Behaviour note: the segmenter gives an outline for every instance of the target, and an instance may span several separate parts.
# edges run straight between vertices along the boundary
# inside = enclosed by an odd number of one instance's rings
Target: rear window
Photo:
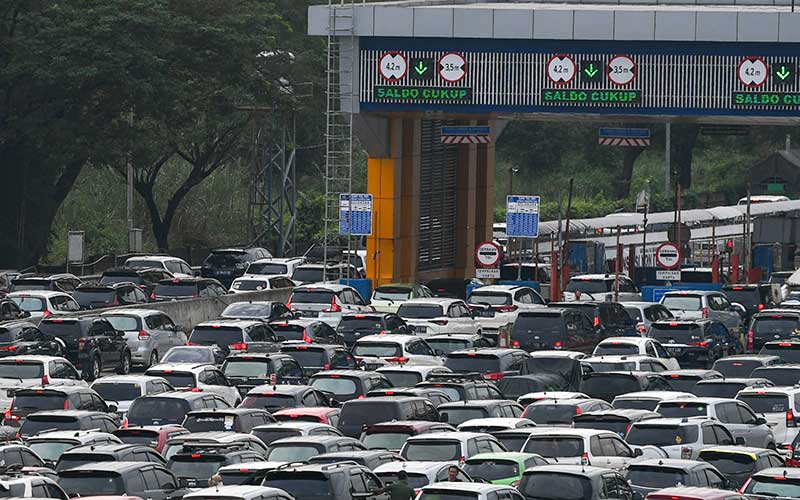
[[[471,345],[470,341],[450,338],[428,338],[426,340],[430,347],[436,351],[439,351],[445,354],[448,354],[454,351],[461,350],[470,347]]]
[[[302,367],[322,367],[331,360],[329,360],[325,350],[319,349],[308,348],[305,346],[298,346],[282,351],[294,358]]]
[[[104,316],[104,318],[108,320],[116,330],[123,331],[138,331],[142,329],[141,320],[140,318],[132,316]]]
[[[511,478],[515,478],[521,474],[520,467],[517,461],[513,460],[487,459],[468,459],[464,467],[465,472],[473,479],[479,478],[491,481]]]
[[[558,498],[558,500],[581,500],[594,498],[591,480],[585,477],[576,475],[564,474],[553,472],[536,472],[532,474],[525,474],[522,479],[519,489],[526,498]],[[542,497],[544,492],[554,492],[552,496]]]
[[[713,451],[699,451],[699,459],[709,463],[717,468],[722,474],[726,475],[731,474],[731,475],[748,474],[755,472],[756,463],[751,456],[741,453],[729,453]]]
[[[198,415],[188,415],[182,426],[191,432],[228,431],[233,431],[236,421],[236,417],[232,415],[219,415],[202,414]]]
[[[774,316],[759,316],[754,318],[751,328],[756,334],[767,334],[778,335],[782,338],[788,338],[795,330],[800,329],[800,320],[795,316],[772,315]]]
[[[606,293],[612,291],[612,280],[605,280],[603,279],[597,280],[578,278],[571,278],[566,289],[567,292],[574,292],[579,291],[582,293],[586,293],[590,294],[595,293]]]
[[[786,413],[790,408],[788,396],[775,394],[740,394],[737,399],[744,402],[749,405],[751,409],[758,413]]]
[[[529,406],[525,412],[525,417],[533,421],[538,425],[565,424],[571,424],[574,416],[576,415],[576,409],[575,405],[542,403],[536,403]]]
[[[275,429],[257,429],[250,432],[252,434],[262,440],[267,446],[276,440],[292,437],[302,436],[301,431],[297,430],[277,428]]]
[[[223,268],[230,268],[245,261],[246,253],[242,252],[212,252],[206,259],[204,263],[204,267]]]
[[[199,479],[197,480],[208,479],[216,473],[218,469],[222,466],[225,459],[224,456],[216,455],[205,455],[199,454],[199,456],[191,455],[179,455],[173,456],[169,467],[173,474],[180,478]]]
[[[131,401],[141,396],[142,392],[141,385],[136,383],[122,383],[104,382],[101,381],[93,383],[92,387],[105,401]]]
[[[21,310],[31,312],[38,312],[47,310],[47,306],[44,299],[39,298],[35,297],[9,297]]]
[[[274,462],[289,462],[304,461],[320,454],[321,450],[314,446],[296,443],[278,444],[274,443],[270,445],[267,455],[267,460]]]
[[[372,331],[377,332],[382,330],[382,324],[381,317],[377,316],[361,316],[357,317],[343,317],[340,322],[337,328],[338,332],[361,331]]]
[[[459,441],[443,440],[415,440],[417,441],[408,442],[401,453],[406,460],[413,461],[458,461],[462,456],[461,445]]]
[[[393,387],[413,387],[418,383],[423,381],[422,375],[414,372],[399,370],[395,371],[381,370],[381,374],[387,377]]]
[[[783,359],[784,363],[795,364],[800,363],[800,344],[795,342],[787,343],[779,343],[767,343],[761,350],[759,354],[780,356]]]
[[[222,313],[221,316],[228,318],[254,318],[269,317],[271,310],[270,306],[245,302],[240,302],[229,305]]]
[[[164,265],[159,261],[154,260],[138,259],[131,259],[125,262],[125,267],[137,269],[143,269],[154,268],[163,269]]]
[[[638,399],[632,398],[625,398],[621,399],[615,399],[613,405],[615,409],[638,409],[652,411],[655,409],[659,402],[659,400],[647,398]]]
[[[131,273],[127,274],[105,274],[101,277],[100,282],[102,284],[112,284],[117,283],[130,282],[138,284],[142,281],[141,277],[136,273]]]
[[[682,344],[688,344],[701,341],[703,337],[703,333],[702,329],[699,325],[690,323],[654,323],[651,326],[648,336],[656,339],[665,344],[673,343]]]
[[[631,484],[642,487],[661,489],[670,487],[674,487],[678,484],[688,484],[688,475],[680,469],[674,469],[662,467],[633,466],[628,470],[627,477]]]
[[[335,295],[333,292],[325,290],[312,291],[306,290],[297,290],[292,294],[291,301],[292,305],[301,304],[331,304]]]
[[[714,383],[698,383],[693,388],[693,393],[698,397],[731,398],[735,397],[738,392],[746,387],[746,384],[731,382],[716,382]]]
[[[245,358],[228,358],[223,365],[223,373],[229,377],[258,378],[263,379],[275,372],[274,363],[268,358],[247,359]]]
[[[604,430],[612,431],[624,438],[627,432],[630,422],[625,418],[609,416],[601,417],[592,416],[582,417],[574,417],[573,424],[574,428],[578,428]]]
[[[399,344],[391,342],[356,342],[353,351],[354,356],[375,357],[398,357],[402,356],[402,348]]]
[[[407,481],[410,487],[415,489],[419,489],[430,484],[428,477],[426,475],[417,473],[407,473]],[[398,472],[383,472],[375,474],[385,483],[390,483],[399,481]]]
[[[107,495],[112,496],[123,495],[126,489],[122,478],[116,473],[96,471],[74,471],[72,472],[61,472],[58,483],[70,497],[80,496]]]
[[[297,268],[292,275],[292,279],[296,281],[305,282],[319,282],[324,281],[324,274],[322,268]]]
[[[406,440],[412,435],[411,431],[398,431],[389,431],[369,433],[363,438],[363,444],[369,449],[376,449],[397,450],[401,449]]]
[[[31,436],[36,434],[45,430],[75,430],[80,429],[80,421],[74,417],[43,415],[29,415],[22,425],[20,432],[22,436]]]
[[[629,375],[616,373],[602,373],[591,376],[582,382],[581,387],[581,391],[595,397],[599,397],[610,401],[614,396],[631,392],[637,392],[642,389],[637,378]]]
[[[183,389],[188,388],[196,388],[196,381],[194,376],[192,373],[168,371],[148,371],[147,374],[150,375],[164,378],[175,388]]]
[[[702,309],[702,302],[700,296],[684,295],[667,295],[662,298],[661,304],[671,310],[675,310],[698,311]]]
[[[665,418],[679,418],[704,416],[708,414],[708,405],[704,403],[695,403],[683,402],[679,403],[667,402],[662,402],[658,407],[658,413],[662,415]]]
[[[632,445],[642,446],[646,445],[665,446],[676,446],[685,443],[693,443],[697,441],[698,437],[698,430],[696,426],[692,425],[683,426],[671,425],[634,425],[630,430],[626,438],[627,442]]]
[[[636,362],[610,362],[590,361],[585,363],[590,365],[594,372],[626,371],[636,371]]]
[[[189,342],[199,345],[216,345],[224,348],[231,344],[242,343],[244,338],[242,330],[238,328],[228,327],[196,326],[190,335]]]
[[[127,415],[129,424],[134,425],[148,425],[154,420],[177,422],[182,422],[186,414],[190,409],[187,401],[173,398],[155,398],[150,397],[136,399],[131,405]]]
[[[468,302],[472,304],[480,304],[492,306],[496,306],[511,305],[512,303],[510,294],[506,293],[501,293],[483,292],[475,291],[469,296]]]
[[[402,304],[398,311],[398,315],[407,319],[431,319],[441,317],[443,316],[443,310],[441,306],[432,304],[428,305],[416,304]]]
[[[749,289],[733,287],[730,288],[726,287],[724,291],[730,302],[736,302],[741,304],[747,308],[750,309],[757,307],[761,302],[761,295],[758,289],[754,288]]]
[[[545,314],[540,313],[536,314],[524,313],[520,313],[513,327],[513,335],[536,335],[545,341],[552,339],[561,339],[564,321],[561,315],[557,313]]]
[[[376,288],[373,297],[375,300],[383,300],[400,301],[409,299],[412,291],[410,288],[393,286],[383,286]]]
[[[752,377],[765,378],[773,382],[774,385],[779,386],[792,386],[796,384],[800,381],[800,370],[789,368],[777,368],[772,367],[768,368],[758,368],[752,372]]]
[[[39,330],[43,333],[55,336],[62,339],[75,339],[82,336],[82,331],[80,323],[76,321],[51,320],[47,321],[42,321],[39,325]]]
[[[284,323],[272,323],[271,326],[276,335],[279,335],[290,341],[295,340],[303,340],[304,334],[306,331],[306,327],[299,325]]]
[[[584,443],[583,438],[554,436],[531,436],[526,443],[522,451],[528,453],[535,453],[547,458],[570,457],[578,457],[583,455],[584,451]]]
[[[83,465],[95,462],[105,462],[116,461],[113,455],[97,453],[65,453],[58,461],[56,471],[74,468]]]
[[[755,360],[720,359],[715,362],[712,368],[722,373],[725,377],[748,378],[755,368],[762,366],[762,362]]]
[[[84,289],[86,288],[77,290],[72,293],[73,298],[81,305],[83,306],[91,304],[110,304],[114,302],[116,298],[116,291],[104,288],[100,289]]]
[[[449,354],[445,362],[445,366],[455,372],[470,372],[491,373],[503,371],[500,360],[497,356],[481,354],[474,352],[460,354]]]
[[[594,352],[594,356],[615,355],[639,355],[639,348],[637,345],[630,343],[615,341],[603,342],[596,347]]]
[[[11,292],[18,291],[45,291],[50,290],[50,282],[46,280],[40,279],[27,280],[25,279],[17,279],[12,281],[11,288]]]
[[[36,411],[43,410],[56,410],[65,409],[65,402],[67,398],[65,394],[51,391],[20,391],[15,394],[13,401],[13,410],[28,411],[32,410]]]
[[[42,363],[38,362],[4,362],[0,364],[0,378],[23,379],[33,379],[43,377],[44,373],[44,367]]]
[[[338,396],[348,396],[356,394],[359,391],[355,381],[349,378],[337,377],[314,377],[311,381],[311,386],[318,390],[331,393]]]
[[[262,394],[251,394],[246,396],[242,402],[241,406],[247,408],[254,408],[265,409],[270,411],[274,411],[279,409],[295,407],[297,404],[295,397],[287,394],[269,393]]]
[[[125,444],[131,444],[144,445],[153,447],[158,444],[159,436],[156,431],[133,429],[119,429],[113,433]]]
[[[251,263],[247,269],[247,274],[268,275],[272,275],[285,274],[288,272],[288,268],[286,264],[272,263]]]
[[[447,415],[447,418],[446,422],[455,427],[469,420],[479,418],[486,418],[490,416],[487,409],[479,407],[451,407],[443,408],[439,408],[441,414]]]
[[[451,490],[441,489],[443,490],[435,489],[428,489],[422,491],[416,500],[471,500],[476,499],[479,497],[478,493],[466,491]]]
[[[169,297],[188,297],[195,296],[198,292],[197,286],[193,284],[185,284],[175,283],[163,284],[159,283],[154,289],[152,293],[156,296]]]
[[[284,473],[269,473],[262,486],[277,488],[285,491],[295,498],[322,500],[332,500],[334,497],[333,490],[333,486],[326,476],[319,474],[307,473],[288,472]]]
[[[342,407],[339,424],[344,425],[367,424],[367,425],[395,420],[401,420],[403,416],[398,403],[384,402],[379,402],[371,403],[368,398],[365,402],[359,402],[356,404],[346,404]]]
[[[748,497],[763,498],[775,497],[792,498],[800,498],[800,480],[793,478],[787,478],[781,474],[774,477],[769,477],[762,475],[753,477],[743,491]]]

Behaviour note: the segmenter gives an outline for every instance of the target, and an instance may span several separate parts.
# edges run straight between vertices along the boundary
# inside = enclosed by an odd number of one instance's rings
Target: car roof
[[[443,468],[455,465],[451,462],[439,461],[408,461],[404,462],[400,461],[394,461],[382,464],[372,471],[376,473],[387,473],[396,472],[403,470],[409,473],[415,473],[428,474],[432,472],[437,472]]]
[[[711,422],[716,420],[702,416],[689,418],[662,418],[643,420],[632,424],[635,426],[676,426],[700,424],[704,422]]]
[[[535,454],[516,451],[508,451],[506,452],[499,452],[481,453],[468,457],[467,461],[475,459],[507,459],[521,461],[538,456]]]
[[[482,493],[490,493],[496,491],[514,489],[510,486],[492,484],[461,482],[437,482],[423,487],[422,491],[430,489],[449,490]]]
[[[465,354],[469,355],[471,353],[478,355],[491,355],[500,356],[509,355],[513,353],[519,353],[527,355],[527,352],[521,349],[515,348],[498,348],[482,348],[478,349],[474,348],[464,349],[453,351],[447,355],[457,354],[461,355]]]
[[[273,394],[298,394],[314,388],[308,385],[270,384],[265,384],[263,385],[255,386],[247,392],[247,395],[268,393]]]
[[[410,365],[407,364],[403,365],[393,365],[381,367],[374,371],[379,373],[388,372],[412,372],[424,375],[432,372],[443,373],[448,373],[452,371],[448,368],[443,366],[433,365]]]
[[[772,383],[769,379],[758,377],[728,377],[724,378],[704,379],[698,381],[697,384],[701,384],[706,385],[711,384],[734,383],[740,384],[751,385],[766,383]]]
[[[660,414],[653,411],[637,409],[611,409],[607,410],[600,410],[588,412],[584,412],[580,415],[574,417],[579,418],[587,416],[616,416],[625,417],[631,419],[635,419],[641,417],[649,417],[660,418]],[[592,401],[590,400],[574,400],[577,401]]]
[[[152,394],[139,397],[138,399],[164,398],[177,399],[198,399],[212,394],[205,392],[179,391],[173,392],[168,392],[156,394]]]
[[[554,473],[584,476],[598,476],[611,471],[606,468],[578,465],[559,464],[557,465],[548,465],[538,466],[528,469],[524,473],[524,475],[539,473]]]
[[[370,335],[359,338],[355,343],[362,343],[381,342],[396,343],[404,345],[409,342],[422,339],[420,337],[413,335],[394,334],[388,335],[381,335]]]
[[[407,427],[412,428],[415,430],[422,430],[436,426],[446,426],[450,424],[439,422],[430,421],[402,420],[382,422],[367,425],[367,429],[378,429],[388,427]]]
[[[172,363],[168,362],[166,363],[160,363],[147,369],[147,372],[152,371],[162,371],[167,372],[171,371],[184,372],[190,372],[194,373],[198,371],[203,370],[208,367],[215,367],[207,363],[185,362],[178,362]]]
[[[184,262],[182,258],[172,256],[164,255],[136,255],[138,256],[133,256],[126,259],[126,262],[130,260],[135,260],[139,259],[144,260],[152,260],[160,262],[176,261],[175,260]]]
[[[91,472],[95,471],[123,473],[131,470],[135,470],[144,467],[158,465],[153,463],[143,462],[119,461],[110,461],[108,462],[94,462],[77,466],[72,468],[61,471],[58,475],[74,473],[79,474],[82,472]]]
[[[94,439],[99,437],[117,439],[113,434],[103,432],[99,432],[95,430],[57,430],[37,434],[26,439],[28,442],[50,440],[62,440],[67,439],[81,441]]]
[[[534,423],[529,419],[525,418],[507,417],[490,417],[488,418],[480,418],[470,419],[458,425],[461,426],[478,426],[501,425],[515,425],[519,423],[528,423],[526,422]]]
[[[320,428],[333,428],[330,425],[317,422],[309,422],[298,420],[290,420],[288,421],[282,421],[266,424],[264,424],[254,427],[253,430],[289,429],[306,430],[310,430]]]
[[[95,393],[95,391],[88,386],[77,386],[55,385],[49,385],[45,386],[19,387],[16,392],[26,391],[53,392],[61,392],[67,394],[81,393],[88,392]]]
[[[800,393],[800,385],[795,385],[793,386],[760,387],[748,387],[741,389],[737,395],[756,395],[785,394],[795,394]]]
[[[459,302],[463,302],[463,300],[457,298],[435,297],[429,297],[427,298],[419,298],[407,301],[401,303],[401,307],[404,305],[437,305],[444,306],[449,305],[453,303]]]
[[[695,397],[693,394],[679,391],[637,391],[616,396],[615,399],[625,400],[636,399],[642,399],[649,400],[653,399],[664,400],[672,400],[678,398],[691,398]]]
[[[165,381],[164,377],[141,374],[130,374],[126,375],[113,375],[105,376],[97,379],[92,383],[104,383],[108,382],[115,383],[129,382],[142,383],[154,381]]]
[[[226,431],[205,431],[203,432],[196,432],[172,437],[169,441],[177,440],[182,441],[191,441],[195,440],[200,441],[227,443],[240,441],[253,440],[261,441],[257,437],[247,433],[241,433]]]
[[[663,467],[681,469],[689,469],[701,466],[708,466],[707,462],[693,460],[689,460],[668,458],[654,458],[652,459],[646,459],[631,464],[630,467]]]
[[[325,407],[299,407],[295,408],[285,408],[271,413],[273,416],[277,415],[281,416],[286,415],[290,416],[294,415],[321,416],[325,416],[333,412],[340,411],[339,408]]]
[[[273,442],[268,446],[272,446],[278,444],[295,444],[310,443],[329,444],[327,443],[350,442],[357,441],[355,438],[344,436],[314,435],[308,435],[304,436],[295,436],[279,439]]]
[[[108,311],[102,312],[100,315],[104,317],[109,316],[132,316],[147,317],[155,315],[166,314],[161,311],[157,310],[153,310],[129,308],[123,309],[115,309]]]
[[[417,401],[428,401],[428,399],[423,397],[415,396],[378,396],[362,399],[355,399],[348,401],[343,404],[343,408],[347,405],[353,406],[354,405],[362,405],[372,403],[398,403]]]
[[[223,498],[227,500],[233,498],[260,498],[280,496],[285,498],[291,496],[281,489],[258,485],[223,485],[194,490],[187,494],[182,498],[193,498],[198,497],[202,498],[215,497]],[[250,465],[248,463],[238,465]]]
[[[187,411],[187,416],[192,415],[219,414],[237,416],[253,413],[263,413],[267,411],[259,408],[251,408],[238,407],[234,408],[210,408]]]
[[[319,372],[313,375],[312,378],[321,378],[324,376],[337,375],[341,377],[353,377],[357,378],[362,379],[368,378],[375,375],[381,375],[374,372],[368,372],[356,370],[329,370],[325,371]]]
[[[438,408],[440,412],[447,409],[454,408],[483,407],[487,407],[502,404],[510,404],[519,405],[515,401],[504,399],[485,399],[483,400],[470,400],[449,402],[441,404]]]
[[[33,413],[27,417],[29,419],[33,417],[65,416],[77,418],[95,416],[108,416],[107,413],[98,411],[80,410],[44,410]]]
[[[618,343],[625,344],[634,344],[640,346],[645,344],[649,341],[653,341],[653,339],[645,337],[609,337],[600,341],[598,345],[609,344],[614,344]]]
[[[527,286],[521,285],[486,285],[472,290],[472,293],[477,292],[506,292],[510,293],[522,289],[533,289]]]
[[[434,432],[421,434],[409,437],[406,442],[413,440],[433,440],[442,439],[464,441],[473,438],[484,437],[490,434],[484,433],[465,431],[446,431],[444,432]]]
[[[673,403],[682,404],[703,404],[712,406],[716,404],[734,401],[732,398],[704,397],[696,397],[694,398],[678,398],[662,402],[673,404]]]
[[[133,449],[142,449],[146,450],[151,448],[147,446],[140,444],[112,443],[106,443],[102,444],[96,444],[78,446],[65,451],[62,453],[85,453],[89,452],[106,453],[113,453]]]
[[[729,446],[717,445],[715,446],[711,446],[705,447],[698,451],[701,453],[706,452],[728,453],[733,454],[744,454],[752,456],[755,456],[772,453],[778,453],[777,451],[763,448],[743,446]]]
[[[349,289],[353,289],[350,286],[341,284],[322,282],[310,284],[299,286],[294,288],[293,292],[304,291],[317,291],[317,289],[324,291],[338,292]],[[303,265],[298,267],[305,267],[306,264]]]
[[[24,291],[17,291],[6,294],[6,298],[23,297],[50,298],[58,296],[71,296],[65,292],[48,290],[28,290]]]
[[[775,467],[771,468],[763,469],[753,474],[754,477],[762,476],[779,477],[785,477],[793,479],[800,479],[800,469],[795,468],[783,467]]]

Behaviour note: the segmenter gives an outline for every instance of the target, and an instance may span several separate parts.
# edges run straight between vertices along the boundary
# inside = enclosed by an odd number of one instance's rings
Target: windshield
[[[381,318],[376,316],[364,316],[360,315],[357,317],[343,317],[336,329],[340,332],[363,331],[376,333],[383,330],[382,325]]]
[[[681,426],[673,425],[634,425],[627,435],[626,440],[629,444],[642,446],[646,445],[665,446],[676,446],[685,443],[693,443],[697,441],[698,437],[698,431],[696,426],[692,425]]]
[[[525,412],[525,417],[533,421],[538,425],[557,424],[571,424],[573,418],[576,414],[576,407],[573,405],[544,403],[536,403],[529,406]]]
[[[661,304],[671,310],[698,311],[702,309],[702,302],[700,296],[673,295],[669,295],[662,298]]]
[[[509,478],[514,478],[520,476],[520,466],[516,461],[512,460],[480,459],[471,459],[466,462],[463,470],[472,478],[479,478],[491,481]]]
[[[409,371],[403,371],[399,370],[395,371],[381,370],[380,373],[387,377],[393,387],[412,387],[423,380],[423,378],[421,374]]]
[[[314,291],[304,290],[297,290],[292,294],[291,301],[292,305],[303,304],[325,304],[327,305],[332,303],[335,296],[333,292],[325,290],[318,290]]]
[[[266,446],[277,440],[292,437],[302,436],[302,432],[298,430],[278,428],[273,429],[254,429],[250,433],[262,440]]]
[[[491,355],[485,355],[473,352],[461,354],[450,354],[445,361],[445,366],[454,372],[469,372],[492,373],[503,371],[499,357]]]
[[[753,360],[720,359],[715,362],[712,368],[722,373],[725,377],[732,378],[748,378],[754,370],[762,365],[761,361]]]
[[[586,477],[555,472],[536,472],[532,474],[524,474],[519,489],[527,500],[582,500],[594,498],[591,480]]]
[[[297,401],[293,395],[275,393],[277,394],[253,394],[247,395],[241,404],[242,407],[249,408],[254,408],[265,409],[269,411],[273,411],[284,408],[289,408],[297,406]]]
[[[474,304],[480,304],[492,306],[496,306],[511,305],[512,303],[510,294],[506,293],[496,293],[475,291],[470,296],[467,303]]]
[[[737,399],[747,404],[751,409],[757,413],[786,413],[790,408],[788,396],[783,395],[757,394],[742,394],[737,397]]]
[[[406,444],[401,453],[406,460],[413,461],[458,461],[462,456],[461,446],[459,441],[441,440],[432,441],[418,440]]]
[[[159,283],[155,287],[152,293],[156,296],[171,297],[192,297],[199,293],[196,285],[192,284],[181,284],[175,283],[163,284]]]
[[[382,286],[375,289],[373,297],[376,300],[403,301],[409,300],[412,292],[411,288],[390,286]]]
[[[662,467],[651,467],[635,466],[628,469],[627,479],[634,485],[643,487],[661,489],[670,487],[674,487],[679,483],[684,485],[688,484],[688,475],[683,471],[679,469],[673,469]]]
[[[772,477],[768,477],[756,476],[750,481],[744,491],[745,495],[752,495],[766,497],[800,498],[800,480],[796,479],[788,479],[782,476]]]
[[[796,384],[800,381],[800,370],[789,368],[783,368],[769,367],[771,368],[760,369],[756,369],[750,376],[768,379],[776,386],[792,386]]]
[[[606,280],[602,279],[598,280],[593,280],[578,278],[571,278],[566,289],[567,292],[574,292],[579,291],[582,293],[587,293],[591,294],[596,293],[606,293],[612,291],[612,280]]]
[[[705,416],[708,414],[708,405],[704,403],[695,403],[683,402],[679,403],[667,402],[661,402],[657,408],[657,412],[665,418],[677,418]]]
[[[138,331],[142,329],[141,324],[141,319],[133,316],[106,316],[102,316],[109,321],[115,330],[124,331]]]
[[[196,387],[196,382],[193,373],[166,371],[151,371],[146,372],[149,375],[161,377],[167,380],[172,387],[180,389]]]
[[[319,282],[324,281],[324,276],[322,268],[297,268],[292,275],[292,280],[302,282]]]
[[[305,461],[320,454],[321,450],[314,446],[310,445],[302,445],[297,443],[283,444],[273,444],[269,448],[267,454],[267,460],[275,462],[290,462]]]
[[[334,500],[333,488],[331,482],[323,475],[319,474],[285,473],[279,474],[270,474],[263,484],[265,486],[281,489],[298,499],[309,500]]]
[[[196,326],[192,332],[189,339],[191,343],[205,346],[214,345],[224,348],[231,344],[242,343],[244,339],[244,335],[241,329],[230,327]]]
[[[119,383],[97,382],[92,385],[92,388],[106,401],[131,401],[141,396],[142,394],[142,389],[139,383]]]
[[[467,340],[463,340],[441,337],[443,338],[427,338],[426,340],[430,347],[435,351],[439,351],[446,355],[452,352],[470,347],[471,346],[471,342]]]
[[[57,462],[64,452],[69,449],[78,446],[72,442],[53,441],[49,440],[47,441],[29,442],[28,447],[44,460],[50,462]]]
[[[353,355],[361,357],[398,357],[402,356],[402,347],[400,344],[389,342],[356,342],[356,343],[353,349]]]
[[[270,316],[271,310],[271,306],[244,302],[240,302],[229,305],[222,313],[221,316],[227,318],[266,318]]]
[[[446,408],[440,408],[440,412],[447,415],[447,423],[453,426],[456,426],[469,420],[479,418],[486,418],[490,416],[485,408],[477,407],[448,407]]]
[[[61,487],[70,497],[79,496],[108,495],[123,495],[125,492],[125,486],[120,476],[116,474],[105,474],[98,472],[75,472],[71,473],[61,473],[58,483]]]
[[[441,306],[433,304],[428,305],[416,304],[402,304],[398,310],[398,315],[405,319],[429,319],[438,318],[443,316],[443,310]]]
[[[191,363],[214,363],[214,357],[212,352],[206,348],[181,347],[177,347],[169,350],[161,360],[164,363],[193,362]]]
[[[182,400],[171,398],[156,398],[148,397],[135,400],[131,405],[127,415],[129,424],[134,425],[149,425],[153,420],[177,422],[182,422],[186,414],[189,410],[188,402]]]
[[[0,364],[0,378],[23,379],[27,379],[42,378],[44,374],[44,367],[42,363],[38,362],[31,363],[5,362]]]
[[[751,328],[756,334],[770,334],[779,335],[781,339],[789,338],[790,335],[800,328],[800,320],[794,316],[789,316],[773,315],[775,316],[765,317],[761,316],[754,318]]]
[[[696,384],[691,391],[698,397],[727,398],[734,398],[738,392],[746,387],[744,383],[728,382],[701,383]]]
[[[288,274],[288,267],[286,264],[274,263],[251,263],[247,269],[246,274],[263,275],[271,275]]]
[[[259,378],[263,379],[275,372],[274,363],[269,359],[254,359],[250,360],[242,358],[228,358],[225,362],[222,370],[225,375],[229,377]]]
[[[331,393],[338,396],[347,396],[356,394],[358,390],[356,384],[352,379],[344,378],[322,377],[314,377],[311,381],[311,386],[318,390]]]
[[[225,432],[234,431],[236,421],[236,417],[231,415],[216,415],[202,414],[200,415],[188,415],[182,425],[186,429],[191,432],[207,432],[216,431]]]
[[[614,342],[603,342],[596,347],[593,354],[594,356],[617,355],[639,355],[639,348],[636,344],[613,341]]]
[[[38,312],[47,310],[46,304],[44,299],[39,298],[35,297],[9,297],[21,310],[31,312]]]
[[[430,484],[428,477],[426,475],[417,473],[407,473],[407,482],[409,486],[415,489],[419,489]],[[383,472],[375,474],[385,483],[391,483],[399,481],[398,472]]]
[[[574,437],[565,437],[531,436],[524,446],[523,452],[530,453],[535,453],[547,458],[570,457],[580,457],[584,452],[584,444],[583,439]]]
[[[689,323],[670,323],[668,324],[657,323],[652,324],[648,336],[656,339],[665,344],[673,343],[684,344],[688,344],[701,341],[703,336],[702,328],[698,325]]]
[[[712,451],[701,450],[699,454],[699,459],[709,463],[717,468],[723,475],[734,474],[748,474],[756,472],[756,461],[749,455],[742,453],[731,453]]]
[[[385,432],[371,433],[366,435],[363,440],[364,445],[369,449],[378,449],[397,450],[401,449],[404,444],[411,434],[407,432],[402,432],[397,431],[393,432]]]
[[[185,456],[179,455],[173,456],[169,465],[170,470],[177,476],[181,478],[200,479],[208,479],[216,473],[224,461],[224,457],[216,455],[200,455],[199,459],[191,456]]]
[[[65,394],[61,393],[56,393],[49,391],[20,391],[15,396],[13,400],[13,410],[50,410],[63,409],[67,398]]]

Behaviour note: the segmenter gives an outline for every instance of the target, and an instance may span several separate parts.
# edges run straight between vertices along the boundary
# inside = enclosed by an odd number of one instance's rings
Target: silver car
[[[724,293],[711,291],[675,291],[665,293],[659,303],[668,308],[677,319],[700,319],[705,318],[717,320],[724,324],[732,333],[737,335],[741,334],[743,318],[747,313],[742,305],[730,302]]]
[[[185,345],[187,341],[187,334],[164,313],[156,310],[132,309],[124,309],[106,312],[101,315],[117,329],[124,332],[131,355],[132,364],[147,368],[158,364],[162,356],[172,347]]]

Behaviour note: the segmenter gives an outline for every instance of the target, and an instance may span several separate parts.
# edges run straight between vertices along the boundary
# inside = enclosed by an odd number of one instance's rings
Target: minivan
[[[515,347],[518,342],[518,347],[527,351],[546,350],[573,350],[590,353],[599,339],[592,324],[592,320],[585,314],[578,310],[563,308],[549,308],[540,310],[520,312],[512,330],[512,337]]]

